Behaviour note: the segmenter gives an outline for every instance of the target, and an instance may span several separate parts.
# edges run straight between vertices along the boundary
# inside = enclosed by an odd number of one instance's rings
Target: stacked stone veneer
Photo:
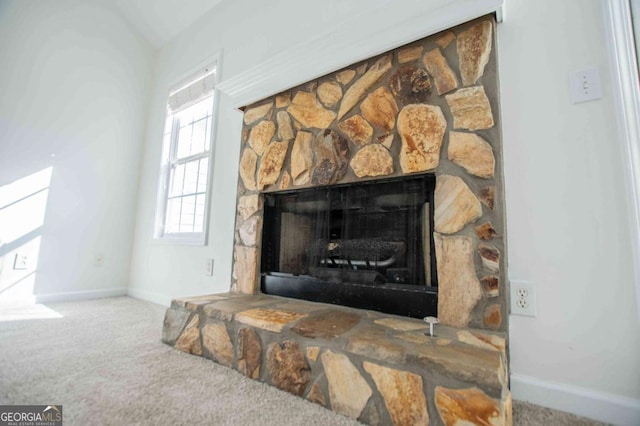
[[[498,99],[493,17],[486,17],[365,61],[250,106],[245,110],[240,165],[232,291],[253,295],[259,290],[260,237],[263,224],[261,193],[420,173],[431,173],[436,175],[434,234],[439,289],[438,316],[442,323],[453,326],[506,330],[507,309],[504,267],[504,231]]]
[[[360,63],[252,105],[245,109],[240,163],[232,293],[175,300],[165,315],[163,341],[180,350],[212,359],[242,373],[369,424],[475,424],[488,425],[511,424],[511,400],[508,386],[504,230],[498,96],[493,17],[485,17]],[[434,233],[439,288],[438,315],[442,323],[435,338],[425,336],[426,325],[419,320],[354,309],[259,294],[260,241],[263,224],[262,193],[413,174],[430,173],[436,175]]]
[[[425,336],[428,326],[423,321],[374,312],[265,295],[244,295],[237,292],[175,300],[165,315],[163,341],[182,351],[211,359],[225,366],[233,368],[250,378],[262,381],[368,424],[430,425],[511,425],[511,399],[507,384],[505,342],[504,333],[437,326],[435,337]]]

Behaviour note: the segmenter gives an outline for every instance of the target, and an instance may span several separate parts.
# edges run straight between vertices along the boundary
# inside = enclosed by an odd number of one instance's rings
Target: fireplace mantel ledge
[[[383,8],[368,10],[358,14],[351,14],[349,18],[337,23],[318,35],[294,45],[279,53],[238,74],[223,80],[216,88],[230,97],[233,108],[241,108],[290,88],[340,69],[358,61],[368,58],[465,22],[494,12],[498,22],[502,22],[504,14],[504,0],[449,0],[425,1],[404,0],[390,2]],[[384,25],[378,25],[383,16]],[[363,27],[363,22],[369,23]]]

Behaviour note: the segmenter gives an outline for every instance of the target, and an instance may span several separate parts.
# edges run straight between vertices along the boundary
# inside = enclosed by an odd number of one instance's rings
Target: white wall
[[[537,318],[512,317],[511,350],[515,397],[597,417],[590,408],[595,400],[603,402],[602,416],[613,416],[611,409],[627,404],[632,416],[640,406],[640,332],[637,321],[628,230],[628,211],[624,191],[623,150],[617,139],[600,2],[596,0],[537,1],[511,0],[507,3],[506,21],[499,25],[499,57],[502,100],[510,277],[535,281],[538,295]],[[223,50],[222,79],[228,79],[294,44],[314,37],[336,23],[348,21],[361,11],[388,4],[384,1],[323,1],[315,11],[295,0],[224,2],[158,53],[157,82],[151,99],[131,274],[131,294],[166,303],[173,297],[227,291],[230,282],[237,169],[242,116],[230,108],[231,101],[223,97],[220,102],[213,179],[214,199],[208,247],[185,247],[157,244],[152,239],[164,103],[169,85],[217,52]],[[600,101],[576,105],[569,101],[568,72],[591,64],[600,68],[606,97]],[[388,25],[384,14],[371,15],[373,22],[351,22],[355,39]],[[214,278],[204,277],[204,258],[216,258]],[[415,1],[405,0],[398,4],[410,17]]]
[[[514,387],[524,393],[531,391],[532,378],[635,399],[636,415],[640,416],[640,328],[638,321],[629,230],[629,212],[624,182],[625,177],[624,148],[616,128],[615,108],[601,2],[597,0],[543,1],[509,0],[506,21],[499,28],[499,50],[507,207],[510,278],[534,281],[537,287],[538,317],[532,318],[511,316],[511,363]],[[600,70],[604,89],[603,100],[572,105],[568,84],[569,72],[594,65]],[[562,405],[562,387],[554,386],[558,392],[539,396],[528,394],[532,399],[541,398],[548,404]]]
[[[132,235],[134,226],[138,178],[155,51],[107,6],[93,1],[62,1],[48,2],[2,0],[0,4],[0,149],[0,191],[10,188],[32,173],[51,168],[51,178],[45,212],[27,238],[35,237],[40,247],[33,250],[19,241],[17,249],[29,252],[31,265],[27,271],[13,272],[14,234],[9,231],[25,224],[25,216],[34,216],[33,208],[19,209],[23,202],[10,208],[19,210],[17,216],[1,225],[11,236],[3,238],[4,247],[0,247],[1,266],[0,291],[23,276],[27,277],[0,296],[6,297],[24,290],[40,295],[40,300],[52,300],[64,293],[68,296],[124,294],[128,283]],[[94,267],[95,255],[103,256],[104,266]]]

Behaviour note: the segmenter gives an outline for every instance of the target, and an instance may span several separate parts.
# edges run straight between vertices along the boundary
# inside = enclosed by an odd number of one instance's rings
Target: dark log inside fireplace
[[[433,196],[436,178],[432,175],[420,175],[407,178],[378,180],[318,188],[311,188],[265,195],[264,227],[262,240],[261,287],[263,293],[308,300],[342,305],[419,318],[437,313],[437,279],[433,236]]]

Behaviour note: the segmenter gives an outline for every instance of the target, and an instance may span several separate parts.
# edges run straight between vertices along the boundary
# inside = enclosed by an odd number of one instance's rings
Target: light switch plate
[[[603,98],[601,81],[598,69],[594,67],[571,72],[570,77],[571,94],[573,103],[579,103]]]

